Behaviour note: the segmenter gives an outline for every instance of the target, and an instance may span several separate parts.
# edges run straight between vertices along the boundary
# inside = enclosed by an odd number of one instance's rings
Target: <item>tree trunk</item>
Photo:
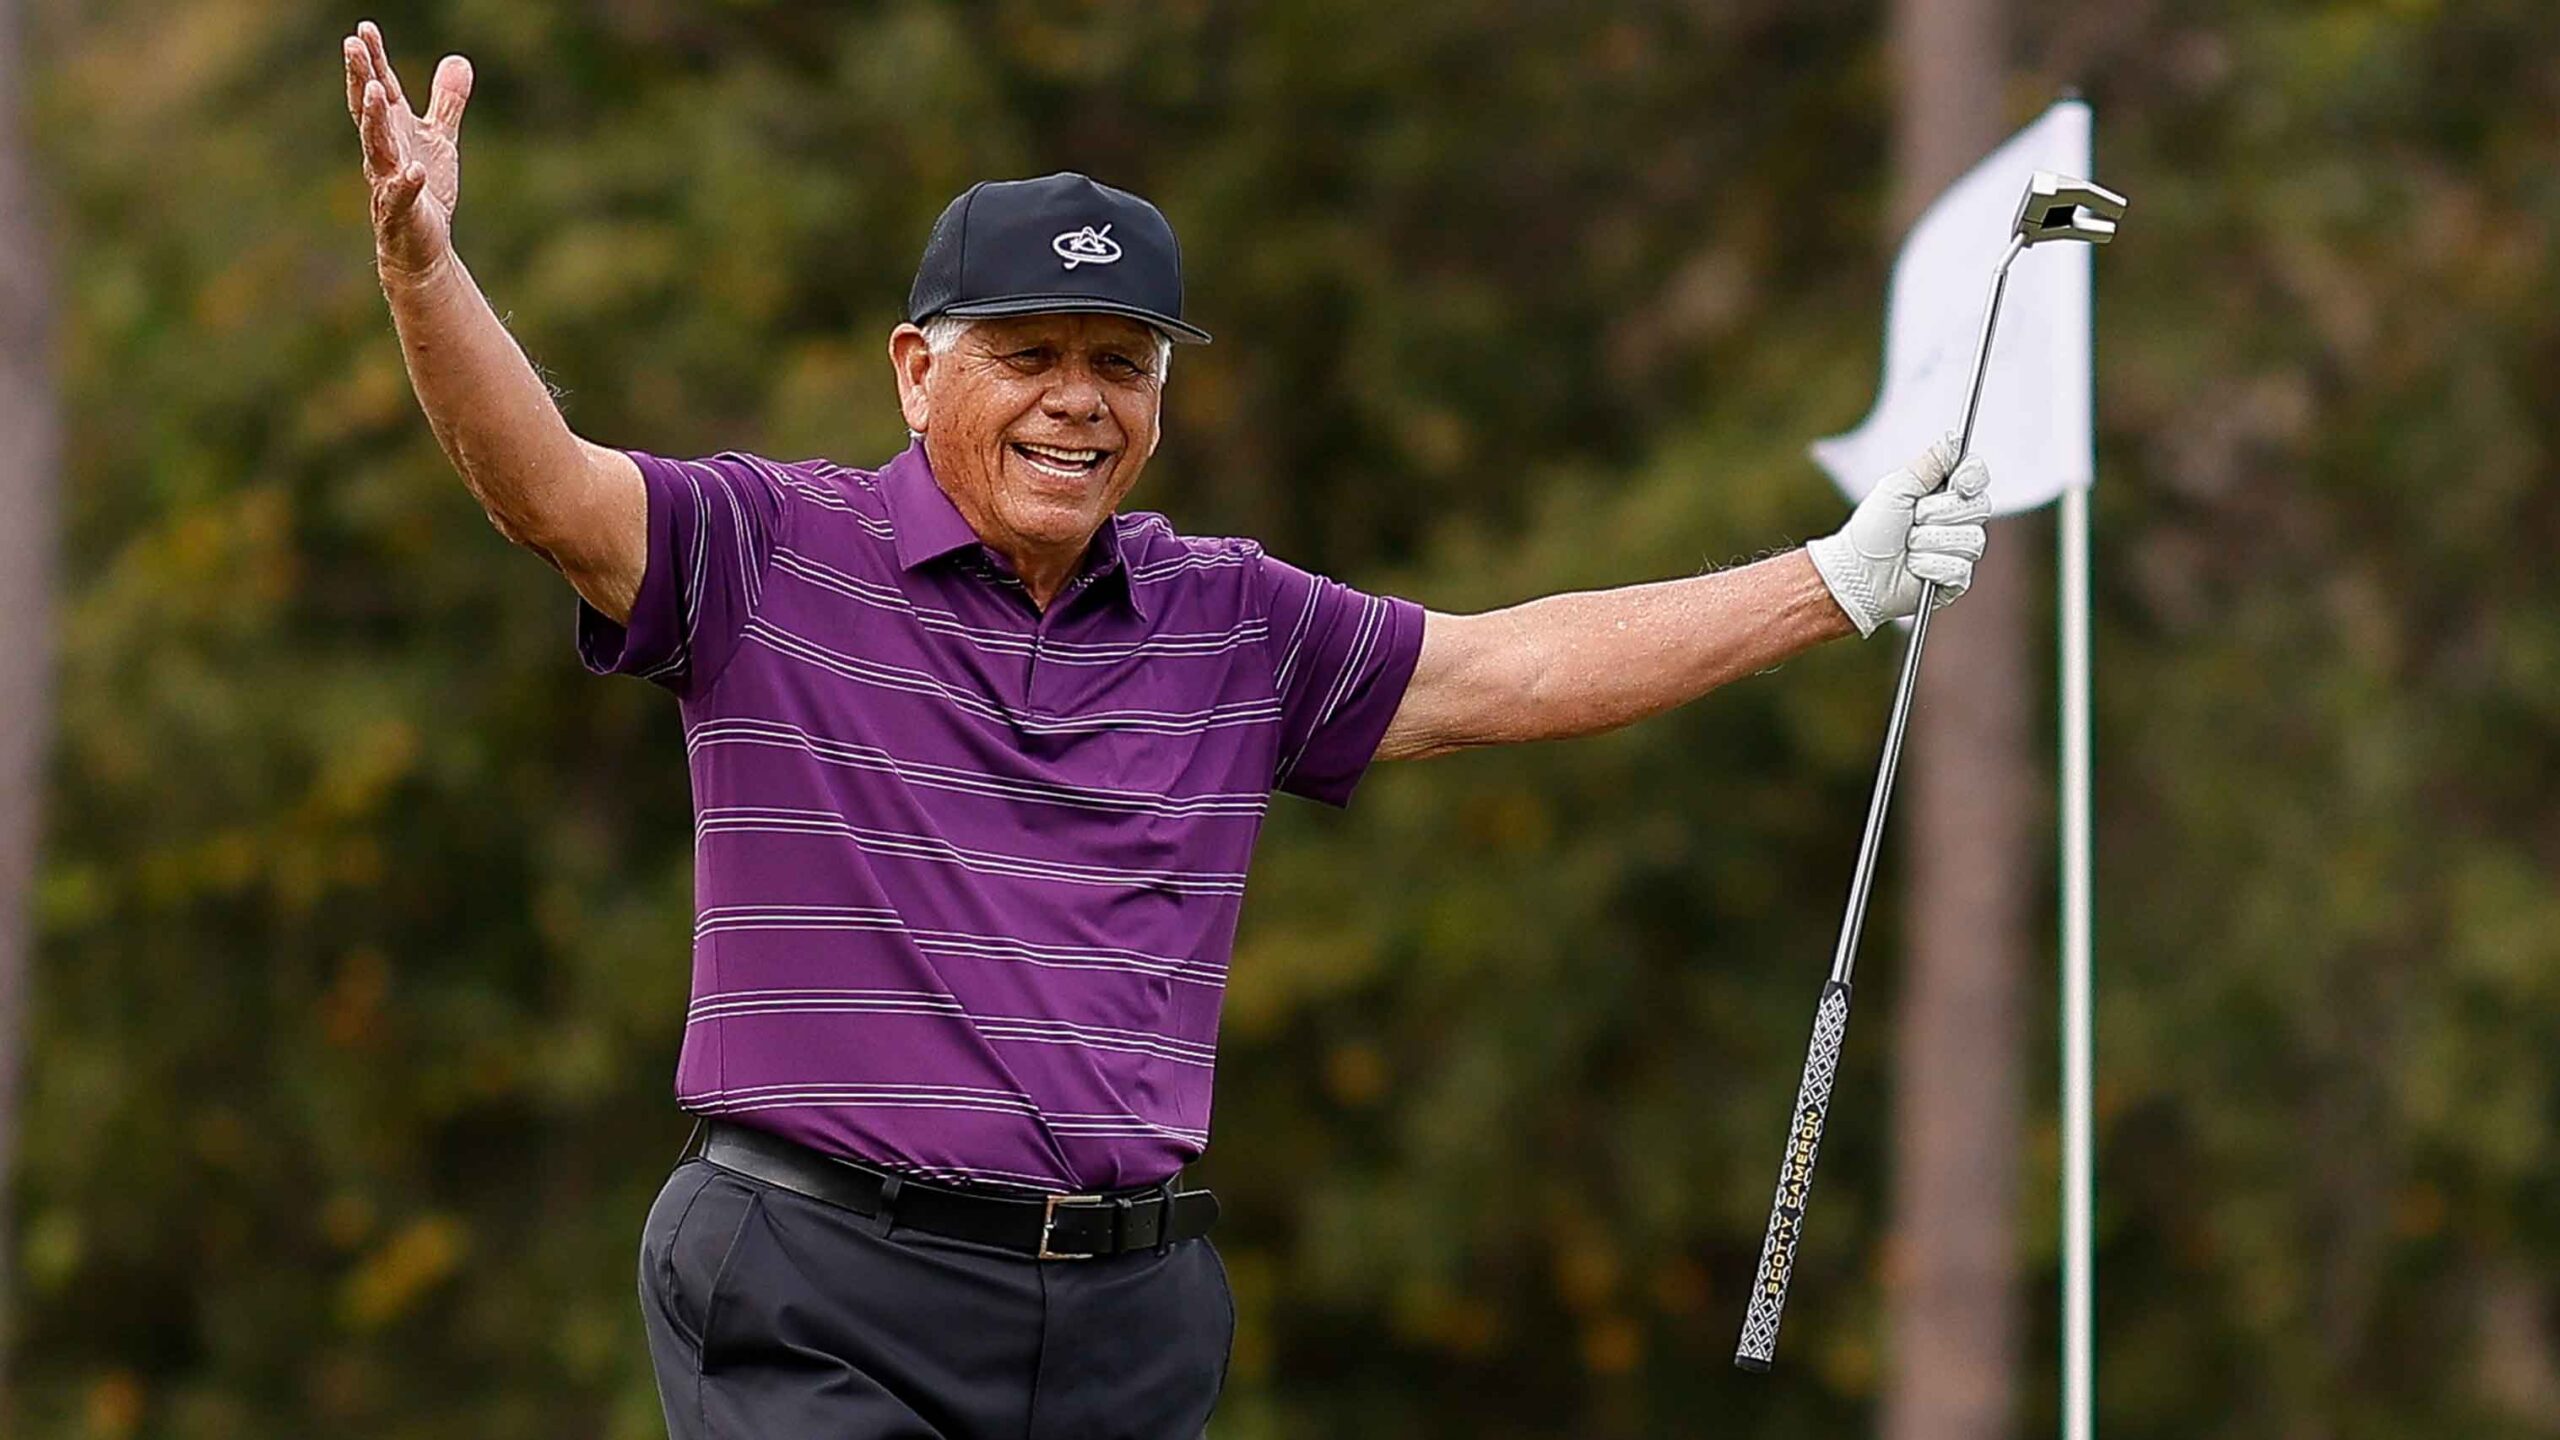
[[[8,1262],[15,1249],[10,1205],[34,920],[32,902],[50,699],[50,603],[55,532],[54,501],[60,442],[54,400],[48,264],[24,114],[29,66],[23,61],[24,17],[17,0],[0,0],[0,1367],[10,1353],[12,1279]],[[0,1368],[0,1425],[9,1413],[5,1368]]]
[[[2030,835],[2035,758],[2029,743],[2030,565],[2017,521],[1999,527],[1968,597],[1934,618],[1911,723],[1906,863],[1908,944],[1896,1052],[1893,1237],[1886,1301],[1890,1359],[1880,1419],[1884,1440],[1994,1440],[2009,1433],[2019,1325],[2015,1234],[2019,1134],[2019,987],[2032,946],[2029,877],[2038,872]],[[2004,137],[2007,32],[2005,0],[1894,0],[1893,44],[1898,87],[1896,220],[1906,226],[1936,193]]]

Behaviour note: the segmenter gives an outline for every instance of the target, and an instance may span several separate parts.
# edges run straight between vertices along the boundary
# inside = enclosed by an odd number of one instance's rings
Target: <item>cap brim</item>
[[[1119,315],[1139,320],[1162,330],[1177,342],[1209,344],[1212,337],[1203,330],[1149,309],[1104,298],[1080,295],[1034,295],[958,303],[944,307],[934,313],[961,318],[992,318],[1047,313],[1095,313]]]

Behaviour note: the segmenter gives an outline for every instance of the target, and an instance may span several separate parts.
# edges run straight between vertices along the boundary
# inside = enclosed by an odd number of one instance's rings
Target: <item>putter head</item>
[[[2014,235],[2030,246],[2048,241],[2069,240],[2093,244],[2107,244],[2114,236],[2127,204],[2125,197],[2086,180],[2040,170],[2033,175],[2014,222]]]

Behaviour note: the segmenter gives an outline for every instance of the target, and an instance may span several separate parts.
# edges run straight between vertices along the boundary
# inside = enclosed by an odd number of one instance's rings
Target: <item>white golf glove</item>
[[[1988,471],[1980,457],[1970,457],[1948,477],[1958,443],[1949,433],[1912,464],[1885,477],[1857,507],[1839,532],[1808,544],[1806,550],[1833,597],[1865,637],[1886,621],[1916,614],[1924,581],[1938,585],[1937,604],[1943,606],[1966,591],[1986,543]]]

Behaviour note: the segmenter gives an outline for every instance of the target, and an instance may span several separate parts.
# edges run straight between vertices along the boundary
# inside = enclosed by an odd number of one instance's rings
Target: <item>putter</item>
[[[1924,582],[1892,705],[1880,762],[1830,976],[1822,992],[1762,1251],[1735,1362],[1746,1371],[1765,1373],[1771,1365],[1849,1011],[1852,972],[1937,586]],[[2127,203],[2124,197],[2085,180],[2039,171],[2032,176],[2014,220],[2011,240],[1996,269],[1974,362],[1955,463],[1960,466],[1969,450],[2010,265],[2027,247],[2058,240],[2100,245],[2111,242]]]

